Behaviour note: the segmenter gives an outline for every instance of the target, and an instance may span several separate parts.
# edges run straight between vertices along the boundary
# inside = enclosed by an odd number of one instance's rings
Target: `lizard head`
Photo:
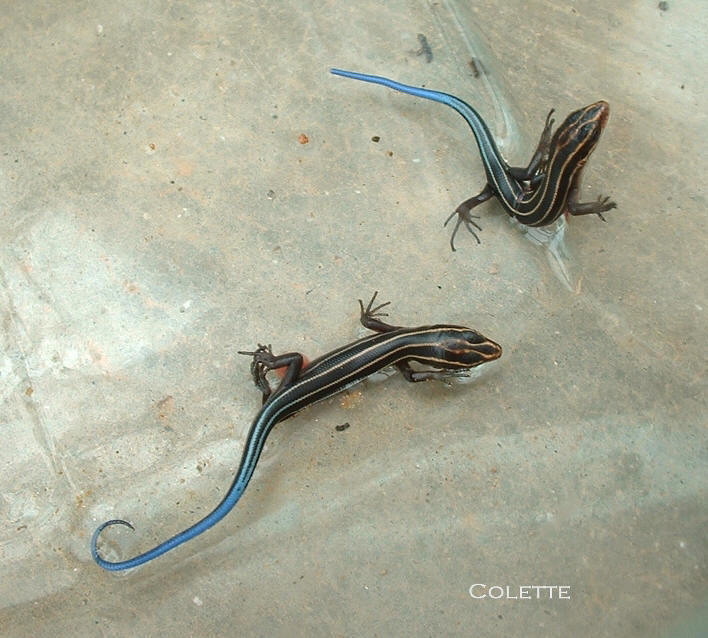
[[[576,165],[583,165],[596,146],[609,118],[610,107],[607,102],[601,100],[570,113],[556,131],[551,142],[551,154],[564,162],[572,158]]]
[[[460,327],[443,330],[440,336],[441,357],[448,367],[461,369],[474,367],[499,358],[502,354],[502,346],[481,334],[469,328]]]

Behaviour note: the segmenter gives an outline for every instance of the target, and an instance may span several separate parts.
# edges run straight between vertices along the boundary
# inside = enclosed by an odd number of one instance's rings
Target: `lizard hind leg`
[[[303,355],[295,352],[274,356],[270,345],[266,346],[260,344],[254,352],[241,351],[237,353],[253,357],[251,364],[251,372],[255,385],[263,392],[263,403],[265,403],[271,395],[272,391],[266,377],[269,370],[274,370],[278,368],[287,368],[277,389],[287,388],[297,379],[303,367]]]
[[[452,251],[456,251],[454,244],[455,237],[460,227],[463,223],[467,229],[475,238],[479,245],[481,242],[474,228],[481,232],[482,228],[472,219],[478,219],[479,217],[470,213],[472,209],[491,198],[494,194],[488,183],[483,190],[477,195],[466,200],[459,205],[447,219],[444,224],[446,227],[456,214],[458,217],[450,239],[450,244]]]

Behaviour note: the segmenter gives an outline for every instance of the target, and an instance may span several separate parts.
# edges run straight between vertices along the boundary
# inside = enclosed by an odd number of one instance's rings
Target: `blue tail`
[[[121,519],[114,519],[104,522],[94,531],[91,541],[91,553],[96,563],[104,569],[112,571],[122,570],[136,567],[154,559],[181,544],[199,535],[223,519],[234,507],[244,492],[255,467],[255,461],[251,464],[245,464],[245,469],[240,468],[233,482],[225,496],[216,508],[195,524],[149,550],[130,559],[114,562],[106,560],[99,555],[97,547],[98,538],[105,528],[115,525],[122,525],[134,530],[133,524]],[[260,449],[256,453],[255,460],[256,462],[260,453]]]
[[[333,68],[329,71],[335,75],[381,85],[397,91],[441,103],[449,106],[459,113],[466,121],[472,130],[478,145],[488,175],[493,173],[499,174],[505,170],[505,165],[502,165],[501,157],[492,136],[486,124],[476,110],[464,101],[450,94],[404,84],[395,81],[384,77]]]
[[[358,80],[381,85],[408,94],[446,104],[459,112],[467,119],[466,114],[459,108],[462,104],[469,109],[472,109],[460,99],[448,94],[423,88],[406,85],[384,77],[333,68],[330,70],[332,74]]]

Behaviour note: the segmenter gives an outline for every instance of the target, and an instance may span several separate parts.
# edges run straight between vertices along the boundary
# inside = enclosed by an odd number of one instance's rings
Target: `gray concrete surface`
[[[579,2],[371,3],[134,2],[55,3],[31,1],[0,6],[0,233],[0,395],[0,633],[4,636],[406,635],[657,636],[701,629],[706,601],[706,289],[706,4]],[[88,539],[98,522],[117,515],[135,522],[136,533],[111,530],[104,547],[110,558],[129,557],[189,525],[217,502],[231,481],[250,421],[260,403],[239,350],[263,342],[315,356],[358,336],[356,299],[377,290],[392,303],[392,318],[405,326],[440,321],[470,324],[504,344],[505,355],[470,384],[410,386],[399,377],[361,385],[276,427],[245,498],[221,525],[133,573],[107,574],[91,561]],[[487,116],[509,160],[520,165],[528,158],[549,107],[564,113],[602,97],[612,104],[611,121],[585,175],[584,198],[610,193],[619,204],[607,219],[572,218],[565,235],[567,281],[561,281],[547,250],[528,241],[493,202],[482,207],[482,245],[462,235],[453,254],[441,222],[458,203],[482,187],[482,169],[471,135],[458,115],[438,105],[328,75],[333,64],[456,93]],[[474,600],[467,591],[473,585],[568,585],[571,600]],[[434,58],[416,55],[418,32],[426,35]],[[475,79],[469,58],[478,56],[486,73]]]

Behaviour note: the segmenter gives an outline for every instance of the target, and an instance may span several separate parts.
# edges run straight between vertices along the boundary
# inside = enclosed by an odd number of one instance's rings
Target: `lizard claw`
[[[388,313],[379,312],[381,309],[389,305],[392,302],[385,302],[377,306],[372,308],[373,305],[379,291],[375,291],[373,295],[366,308],[365,309],[361,299],[358,300],[359,302],[361,313],[361,317],[375,318],[378,317],[384,317],[388,316]]]
[[[450,239],[450,243],[452,251],[456,251],[454,244],[454,239],[462,223],[464,223],[466,228],[474,237],[479,245],[481,242],[477,234],[474,229],[475,227],[479,232],[483,229],[473,220],[481,218],[478,216],[470,214],[469,210],[458,208],[448,217],[444,224],[444,228],[457,214],[458,218]]]

